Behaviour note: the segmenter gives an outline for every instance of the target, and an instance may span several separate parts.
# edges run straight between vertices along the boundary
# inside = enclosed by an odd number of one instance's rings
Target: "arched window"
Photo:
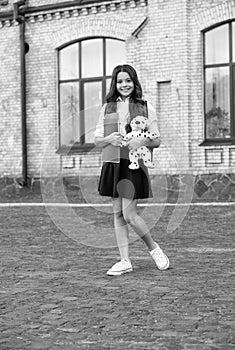
[[[93,146],[93,138],[94,128],[98,120],[99,111],[105,99],[113,68],[117,65],[125,63],[125,43],[120,40],[109,38],[91,38],[73,43],[58,50],[59,74],[59,115],[60,147],[69,149],[73,151],[80,149],[89,148]]]
[[[204,33],[204,80],[205,84],[204,88],[205,94],[204,104],[205,116],[205,142],[213,144],[220,143],[235,143],[235,58],[235,22],[229,22],[209,30]]]

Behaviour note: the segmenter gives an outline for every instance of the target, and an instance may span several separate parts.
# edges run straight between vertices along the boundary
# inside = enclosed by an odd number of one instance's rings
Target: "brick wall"
[[[12,0],[0,0],[0,13],[4,11],[7,11],[11,10],[13,2]]]
[[[189,85],[190,88],[189,93],[190,98],[189,109],[189,118],[190,152],[191,164],[194,172],[203,173],[207,173],[234,172],[234,165],[232,157],[235,150],[235,146],[215,146],[199,147],[204,138],[203,82],[203,61],[202,50],[203,40],[201,31],[212,25],[228,20],[233,19],[235,15],[235,5],[234,1],[212,0],[208,1],[197,1],[190,2],[190,9],[189,26],[190,30],[189,53],[190,68]]]
[[[186,0],[178,0],[173,2],[165,1],[159,1],[149,0],[148,7],[149,22],[140,34],[138,39],[139,43],[140,56],[136,62],[133,56],[133,63],[137,65],[143,82],[145,93],[157,110],[161,136],[162,138],[162,144],[159,150],[155,151],[159,166],[156,172],[167,171],[175,172],[178,168],[181,172],[190,167],[188,135],[188,77],[189,73],[187,44],[188,40],[188,27],[187,8],[188,4]],[[184,157],[180,156],[184,153]]]
[[[57,4],[65,2],[68,2],[65,0],[26,0],[26,6],[30,7],[43,6],[53,4]],[[0,12],[3,11],[8,11],[12,9],[14,3],[19,2],[16,0],[0,0]],[[95,3],[95,0],[94,1]]]
[[[200,146],[204,138],[203,82],[202,30],[217,23],[234,18],[235,12],[235,6],[234,1],[196,1],[178,0],[173,2],[165,0],[148,0],[148,8],[149,22],[138,37],[138,49],[141,53],[136,59],[134,55],[132,62],[138,66],[146,95],[157,109],[161,135],[163,141],[160,149],[155,151],[155,156],[158,161],[159,166],[154,173],[164,172],[171,173],[178,172],[207,173],[234,172],[234,146],[214,146],[204,147]],[[173,151],[174,155],[168,155]]]
[[[30,47],[30,51],[27,55],[27,62],[28,70],[27,75],[28,97],[28,108],[30,112],[28,116],[28,121],[31,126],[33,131],[29,137],[29,158],[31,161],[29,164],[29,173],[34,174],[39,174],[39,167],[40,161],[43,157],[42,174],[53,171],[58,172],[62,159],[55,152],[58,147],[57,138],[57,98],[56,94],[57,64],[56,66],[57,53],[56,49],[64,44],[77,39],[95,35],[102,36],[109,36],[121,39],[126,40],[143,19],[143,7],[136,7],[136,8],[97,14],[86,16],[63,18],[63,16],[42,21],[28,22],[26,33],[26,39]],[[74,168],[64,168],[63,172],[68,173],[72,171],[82,170],[85,164],[84,157],[90,159],[90,154],[82,156],[76,157]],[[94,162],[95,171],[97,172],[96,163]],[[47,143],[46,151],[44,153],[44,147]]]
[[[8,175],[15,175],[17,176],[21,174],[21,117],[20,94],[20,67],[19,44],[19,27],[15,26],[7,27],[0,29],[0,56],[1,60],[0,69],[0,170],[1,176]]]
[[[30,49],[26,56],[27,111],[28,171],[29,176],[38,176],[58,173],[64,160],[56,152],[58,145],[57,90],[57,48],[62,45],[71,41],[93,35],[108,36],[126,40],[143,20],[146,9],[143,1],[141,5],[127,8],[124,6],[118,10],[114,8],[108,13],[104,12],[86,16],[86,11],[78,16],[66,13],[44,14],[37,16],[27,17],[26,26],[26,40],[29,45]],[[11,94],[14,98],[14,105],[20,106],[19,53],[19,26],[6,27],[6,24],[0,31],[0,38],[6,38],[6,49],[14,49],[14,63],[3,59],[1,67],[8,77],[7,84]],[[21,160],[21,144],[14,144],[14,158],[6,145],[7,155],[2,165],[4,169],[4,174],[9,175],[20,172],[20,165],[16,168],[16,162],[10,161],[16,157]],[[8,98],[11,109],[10,116],[15,115],[18,121],[13,123],[17,130],[16,135],[17,140],[21,139],[20,122],[20,112],[16,113],[16,109]],[[78,168],[86,162],[80,157],[76,163]],[[9,129],[5,129],[5,137],[1,143],[7,142]],[[0,101],[4,102],[6,98],[1,94]],[[12,83],[16,85],[17,93],[12,88]],[[0,154],[3,159],[5,153],[1,149]],[[2,50],[1,53],[1,61],[4,54]],[[11,41],[8,40],[12,31]],[[1,118],[2,123],[6,122]]]
[[[198,12],[204,11],[206,9],[211,9],[218,6],[227,6],[229,2],[228,0],[198,0],[196,1],[190,1],[190,6],[191,10],[194,10]]]
[[[89,162],[85,162],[85,155],[74,156],[67,160],[55,153],[58,147],[57,92],[57,48],[70,41],[95,35],[115,37],[126,41],[127,62],[134,65],[138,72],[143,88],[145,97],[156,107],[163,142],[159,150],[155,150],[154,156],[158,166],[153,172],[158,173],[205,173],[234,172],[235,147],[230,146],[204,147],[198,146],[203,140],[203,107],[202,30],[212,25],[235,17],[235,5],[233,0],[196,0],[192,1],[186,0],[148,0],[148,6],[142,1],[124,2],[117,6],[104,7],[99,11],[77,13],[61,12],[27,16],[26,29],[26,40],[31,48],[26,56],[28,152],[29,176],[38,176],[59,172],[62,167],[64,174],[73,174],[80,171],[97,173],[100,168],[100,156],[95,154],[93,163],[91,154],[87,155]],[[1,134],[0,145],[0,175],[19,175],[21,171],[21,141],[19,43],[19,26],[5,22],[0,30],[1,85],[0,89],[0,130]],[[31,6],[44,5],[61,1],[32,1],[27,2]],[[139,27],[136,37],[130,35]],[[148,22],[144,21],[148,14]],[[92,166],[87,169],[87,164]]]
[[[51,4],[58,4],[66,1],[64,0],[28,0],[28,5],[31,6],[43,6]]]

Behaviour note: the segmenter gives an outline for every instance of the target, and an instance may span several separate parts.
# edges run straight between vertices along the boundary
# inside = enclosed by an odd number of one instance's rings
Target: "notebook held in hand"
[[[106,114],[104,117],[104,135],[105,137],[109,135],[114,132],[118,132],[119,130],[119,120],[118,113],[109,113],[111,114]],[[102,161],[105,162],[110,162],[119,163],[120,159],[120,147],[112,145],[113,144],[108,144],[103,148],[102,153]]]

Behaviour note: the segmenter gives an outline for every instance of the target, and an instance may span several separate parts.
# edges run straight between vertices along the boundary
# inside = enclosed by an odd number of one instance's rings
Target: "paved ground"
[[[166,227],[174,208],[165,208],[159,220],[152,230],[153,235],[165,249],[171,260],[171,269],[163,273],[156,269],[143,244],[140,240],[133,241],[130,248],[134,271],[121,277],[107,277],[106,271],[118,258],[116,247],[103,249],[89,246],[79,243],[79,235],[86,236],[85,227],[76,227],[78,234],[76,242],[58,229],[44,207],[20,207],[0,208],[0,253],[1,257],[0,322],[0,350],[31,350],[118,349],[195,350],[235,350],[234,269],[234,251],[235,205],[217,207],[191,207],[182,224],[172,233],[166,233]],[[96,227],[94,234],[102,235],[103,230],[109,228],[112,236],[112,218],[109,214],[87,208],[75,209],[76,216],[92,219],[92,225]]]

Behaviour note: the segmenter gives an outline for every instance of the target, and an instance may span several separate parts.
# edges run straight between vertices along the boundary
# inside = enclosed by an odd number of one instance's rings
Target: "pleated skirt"
[[[131,199],[140,199],[149,198],[153,197],[150,180],[147,168],[143,164],[142,160],[139,160],[140,169],[131,170],[127,167],[130,163],[128,154],[130,150],[126,147],[122,147],[120,150],[120,162],[118,163],[105,162],[102,167],[98,187],[98,191],[100,195],[105,196],[116,198],[119,197]]]

